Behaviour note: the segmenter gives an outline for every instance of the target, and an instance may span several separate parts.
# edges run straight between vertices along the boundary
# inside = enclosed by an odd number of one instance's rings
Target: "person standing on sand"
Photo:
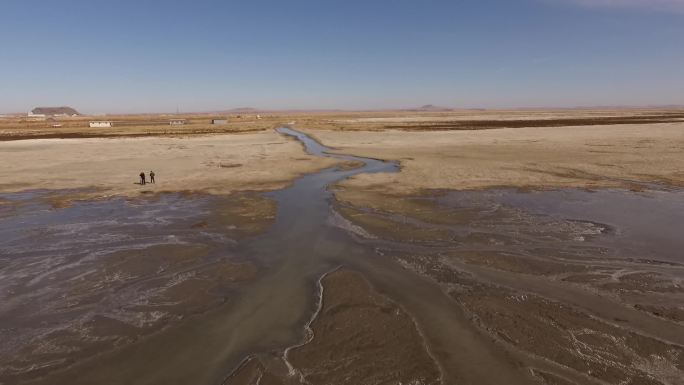
[[[145,185],[146,183],[145,175],[144,172],[142,172],[138,175],[140,175],[140,183],[141,185]]]
[[[149,174],[150,176],[150,183],[155,184],[155,173],[152,171],[151,170]]]

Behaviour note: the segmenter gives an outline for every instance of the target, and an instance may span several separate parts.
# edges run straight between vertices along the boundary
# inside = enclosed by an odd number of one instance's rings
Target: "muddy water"
[[[684,263],[684,239],[681,226],[684,222],[684,190],[664,191],[651,190],[637,193],[620,190],[608,190],[591,191],[572,189],[529,193],[511,191],[490,193],[493,199],[504,204],[522,208],[529,211],[545,215],[568,218],[575,218],[609,225],[621,234],[613,239],[618,242],[623,255],[630,255],[642,258],[651,258]],[[614,248],[619,245],[614,242]]]
[[[443,384],[521,384],[533,381],[521,363],[527,355],[504,348],[473,325],[471,313],[466,314],[447,291],[427,276],[413,273],[386,255],[387,250],[397,254],[444,253],[465,250],[438,240],[429,244],[387,241],[372,236],[333,210],[332,184],[361,173],[398,172],[397,164],[370,159],[326,153],[329,149],[298,131],[282,128],[278,131],[299,140],[310,153],[364,164],[357,169],[332,168],[297,179],[289,188],[265,195],[278,203],[275,221],[265,233],[242,242],[223,227],[195,226],[222,204],[221,198],[166,196],[158,200],[140,203],[117,200],[79,204],[58,211],[34,202],[37,196],[2,196],[6,204],[0,205],[1,275],[5,298],[23,303],[24,307],[1,305],[0,333],[15,343],[2,345],[0,353],[9,356],[42,335],[68,333],[111,345],[96,357],[77,356],[76,361],[54,366],[63,370],[45,370],[43,376],[9,377],[14,382],[57,384],[220,384],[248,355],[277,353],[304,340],[304,326],[316,309],[319,277],[341,265],[359,271],[377,290],[398,303],[415,320],[429,351],[441,369]],[[509,251],[523,246],[505,243],[506,238],[535,239],[535,248],[568,246],[575,252],[579,236],[587,236],[579,248],[595,251],[615,241],[610,236],[592,235],[605,229],[620,231],[624,218],[608,217],[615,209],[575,211],[580,209],[557,204],[570,201],[567,196],[553,196],[537,199],[524,194],[498,192],[492,196],[451,195],[440,198],[445,207],[471,205],[480,216],[461,224],[442,224],[455,237],[484,233],[501,238]],[[540,292],[550,291],[547,281],[520,277],[457,260],[453,263],[472,276]],[[138,327],[151,329],[146,335],[125,331],[107,340],[105,336],[90,334],[86,315],[109,315],[122,328],[136,322]],[[486,216],[502,204],[547,216],[576,217],[584,222],[537,222],[532,215],[514,221],[500,214]],[[665,330],[657,337],[678,343],[679,330],[656,318],[629,313],[622,317],[633,324]],[[607,303],[621,311],[618,305],[589,296],[584,292],[562,292],[565,300],[601,310]],[[628,232],[635,235],[635,257],[653,240],[643,229],[633,228]],[[180,281],[190,282],[189,272],[200,278],[191,281],[201,290],[180,292],[174,296],[165,291]],[[162,272],[137,271],[144,260],[167,265]],[[475,240],[462,243],[468,250],[493,251],[492,245]],[[35,326],[21,327],[27,313],[44,311]],[[122,268],[119,260],[128,254],[140,257],[133,267]],[[71,305],[64,302],[74,298],[74,286],[79,297],[94,292],[97,296]],[[433,228],[438,226],[407,217],[401,223]],[[81,284],[102,269],[106,274],[95,277],[91,286]],[[185,303],[189,292],[209,293]],[[40,373],[40,367],[22,362],[27,371]],[[44,354],[54,353],[58,346],[43,346]],[[134,277],[121,276],[120,271],[135,271]],[[171,317],[180,321],[156,325]],[[235,285],[214,285],[230,279]],[[223,277],[215,272],[233,268]],[[532,230],[520,231],[522,222]],[[538,233],[539,228],[557,229]],[[160,273],[167,281],[156,281]],[[20,366],[14,364],[3,375]],[[194,305],[195,312],[183,311]],[[54,362],[42,360],[49,368]],[[106,257],[107,265],[97,264]],[[611,225],[589,221],[616,223]]]
[[[80,202],[66,208],[56,210],[51,207],[47,191],[3,195],[6,202],[0,212],[0,383],[20,383],[67,367],[92,355],[134,342],[176,321],[218,305],[231,293],[230,285],[221,283],[223,273],[238,281],[251,273],[245,265],[234,265],[225,251],[235,242],[229,233],[196,228],[192,225],[208,217],[216,205],[216,199],[205,197],[188,198],[172,194],[142,201],[115,199],[98,202]],[[60,382],[49,375],[47,382]]]

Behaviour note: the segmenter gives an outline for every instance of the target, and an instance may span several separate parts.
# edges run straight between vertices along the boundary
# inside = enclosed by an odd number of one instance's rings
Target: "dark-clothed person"
[[[154,184],[155,182],[155,173],[152,171],[151,170],[149,174],[150,176],[150,183]]]
[[[138,175],[140,175],[140,183],[141,185],[145,185],[146,183],[146,179],[145,174],[146,173],[142,172]]]

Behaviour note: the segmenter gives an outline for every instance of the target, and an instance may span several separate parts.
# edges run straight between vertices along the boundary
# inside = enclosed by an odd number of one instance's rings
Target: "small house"
[[[27,120],[30,121],[46,121],[47,119],[47,115],[43,114],[38,114],[31,112],[29,112],[27,116]]]
[[[226,119],[212,119],[211,124],[214,125],[224,125],[228,123],[228,120]]]
[[[89,127],[94,128],[109,128],[113,127],[113,122],[111,121],[90,121],[89,123]]]
[[[185,119],[171,119],[169,122],[170,125],[173,126],[183,125],[187,122],[186,121]]]

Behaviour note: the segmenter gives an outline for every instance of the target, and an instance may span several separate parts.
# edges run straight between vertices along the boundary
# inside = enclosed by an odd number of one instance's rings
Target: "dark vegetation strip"
[[[14,132],[10,134],[0,134],[0,141],[10,141],[34,139],[65,139],[88,138],[122,138],[151,137],[170,136],[168,137],[215,134],[240,133],[262,131],[265,129],[260,128],[258,129],[230,130],[210,130],[176,131],[156,131],[128,133],[123,132],[119,133],[109,133],[105,132],[99,133],[87,133],[71,132],[57,133],[53,132],[45,133],[18,133]]]
[[[506,128],[541,127],[587,126],[600,125],[639,124],[672,123],[684,122],[684,114],[667,114],[669,115],[646,116],[616,117],[579,118],[561,119],[512,120],[471,120],[420,124],[400,125],[389,125],[383,126],[387,129],[416,130],[476,130]]]

